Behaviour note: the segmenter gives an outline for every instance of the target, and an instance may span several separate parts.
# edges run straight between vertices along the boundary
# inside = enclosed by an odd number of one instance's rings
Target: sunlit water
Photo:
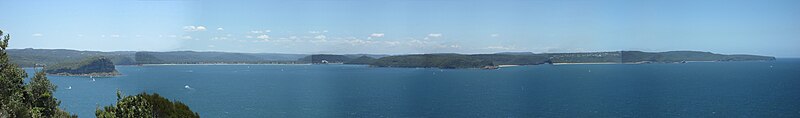
[[[118,66],[117,68],[124,76],[107,78],[48,76],[58,87],[55,96],[62,101],[61,107],[82,117],[94,117],[95,108],[116,103],[115,90],[121,90],[126,96],[142,92],[157,93],[168,98],[184,102],[203,117],[262,117],[266,116],[283,117],[691,117],[800,117],[800,59],[781,59],[770,62],[732,62],[671,64],[615,65],[545,65],[510,67],[497,70],[457,69],[378,68],[350,65],[178,65],[156,66]]]

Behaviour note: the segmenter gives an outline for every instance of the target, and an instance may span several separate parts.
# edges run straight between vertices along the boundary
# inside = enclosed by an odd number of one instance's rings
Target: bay
[[[124,76],[105,78],[48,76],[51,81],[58,86],[55,96],[62,102],[60,107],[81,117],[94,117],[94,109],[115,103],[117,89],[130,96],[142,92],[157,93],[167,98],[184,102],[203,117],[800,117],[800,59],[778,59],[777,61],[731,62],[695,62],[683,64],[629,64],[587,65],[541,65],[512,67],[495,70],[411,68],[378,68],[356,65],[167,65],[121,66],[116,67]],[[26,69],[31,75],[33,69]]]

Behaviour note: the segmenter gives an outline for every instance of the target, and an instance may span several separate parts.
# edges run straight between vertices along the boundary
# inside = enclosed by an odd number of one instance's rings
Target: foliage
[[[53,97],[53,93],[57,87],[48,80],[43,71],[37,72],[29,84],[24,84],[24,78],[27,78],[27,74],[15,64],[11,63],[6,49],[11,35],[5,35],[0,43],[0,117],[56,117],[60,118],[65,117],[76,117],[58,108],[60,101]],[[1,30],[0,32],[0,36],[4,36]]]
[[[97,108],[95,115],[99,118],[153,118],[152,110],[152,106],[143,98],[139,96],[128,96],[124,98],[121,97],[121,92],[117,91],[117,104],[110,106],[105,106],[102,110]]]
[[[153,110],[153,114],[158,118],[199,118],[199,115],[191,110],[188,106],[183,103],[178,101],[174,101],[174,103],[156,93],[152,94],[143,93],[138,95],[136,95],[143,98],[152,106]]]
[[[412,67],[435,68],[444,68],[448,69],[463,68],[480,68],[486,66],[491,66],[495,65],[493,62],[476,57],[466,55],[454,54],[421,54],[417,55],[412,55],[390,56],[381,58],[372,63],[371,65],[381,67]]]
[[[616,52],[597,52],[575,53],[557,53],[541,54],[514,52],[510,52],[494,54],[478,54],[472,55],[450,54],[433,54],[411,55],[388,56],[374,60],[369,64],[374,66],[383,67],[413,67],[436,68],[480,68],[484,66],[497,65],[533,65],[549,63],[624,63],[647,62],[655,62],[668,63],[688,61],[743,61],[766,60],[776,60],[772,57],[751,55],[728,55],[716,54],[708,52],[686,51],[655,52],[625,51],[618,51]]]
[[[534,65],[548,63],[548,57],[543,55],[520,55],[500,54],[477,54],[473,55],[468,56],[473,57],[484,60],[492,61],[492,63],[499,65]]]
[[[688,51],[674,51],[653,53],[649,52],[633,51],[621,51],[622,61],[626,63],[635,62],[664,62],[668,63],[672,62],[693,61],[743,61],[766,60],[775,60],[774,57],[761,56],[751,55],[728,55],[716,54],[708,52]]]
[[[157,94],[152,94],[142,93],[137,95],[131,96],[127,96],[122,98],[121,92],[117,92],[118,101],[116,105],[106,106],[102,109],[97,109],[95,115],[99,118],[199,118],[198,114],[190,110],[188,106],[180,102],[176,101],[174,103],[165,98],[164,98]]]
[[[42,64],[51,65],[59,63],[68,62],[77,62],[87,58],[93,57],[97,57],[102,56],[111,59],[115,64],[122,65],[132,65],[137,64],[133,58],[134,52],[128,51],[109,52],[89,51],[83,51],[60,49],[34,49],[28,48],[26,49],[12,49],[6,50],[9,55],[11,62],[19,65],[23,67],[32,67],[36,64]]]
[[[238,53],[216,52],[205,52],[183,51],[176,51],[174,52],[135,52],[135,58],[136,62],[140,64],[192,64],[215,63],[294,63],[297,59],[307,55],[293,54],[284,54],[262,53]]]
[[[364,65],[372,63],[377,59],[370,57],[366,56],[362,56],[360,57],[346,61],[346,62],[343,63],[346,64],[355,64]]]
[[[327,61],[329,63],[343,63],[352,60],[351,58],[343,55],[339,55],[323,54],[317,54],[313,55],[310,55],[297,60],[306,63],[322,63],[323,60]]]
[[[116,71],[114,63],[108,58],[104,57],[92,57],[76,62],[71,62],[55,64],[45,69],[46,73],[56,74],[60,73],[77,74],[101,73],[115,73]]]

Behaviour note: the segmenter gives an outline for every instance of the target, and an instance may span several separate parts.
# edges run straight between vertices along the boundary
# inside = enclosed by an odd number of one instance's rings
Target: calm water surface
[[[800,117],[800,59],[780,59],[772,62],[729,62],[707,63],[624,65],[543,65],[514,67],[495,70],[461,69],[453,70],[402,68],[378,68],[350,65],[177,65],[155,66],[117,66],[118,70],[125,76],[106,78],[70,77],[50,76],[51,81],[59,86],[55,96],[62,101],[61,107],[82,117],[93,117],[96,107],[115,103],[115,91],[119,89],[129,96],[141,92],[158,93],[166,97],[184,102],[203,117],[262,117],[266,116],[283,117]]]

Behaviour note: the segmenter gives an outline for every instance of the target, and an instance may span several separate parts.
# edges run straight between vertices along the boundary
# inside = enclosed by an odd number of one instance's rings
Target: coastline
[[[164,66],[181,65],[199,65],[197,66],[204,65],[314,65],[309,63],[305,64],[248,64],[244,63],[240,64],[233,63],[235,64],[151,64],[133,65],[124,65],[127,66]]]
[[[121,76],[122,74],[116,71],[112,72],[98,73],[78,74],[62,73],[57,73],[51,75],[62,76],[68,76],[85,77],[112,77]],[[52,73],[47,73],[50,74]]]
[[[642,64],[641,62],[635,63],[623,63],[607,62],[596,62],[592,63],[552,63],[552,65],[601,65],[618,64]]]

